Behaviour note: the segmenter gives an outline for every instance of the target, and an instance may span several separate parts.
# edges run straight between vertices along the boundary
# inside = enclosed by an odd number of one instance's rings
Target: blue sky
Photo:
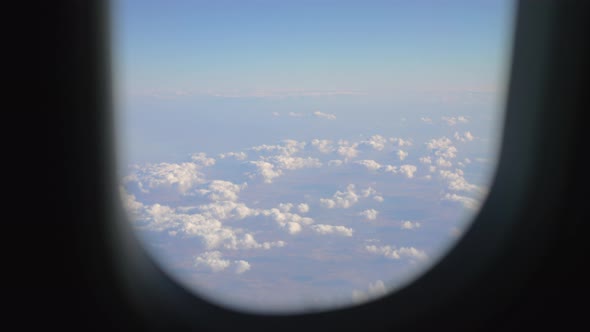
[[[458,239],[485,198],[493,173],[500,135],[512,27],[513,1],[116,1],[113,7],[113,46],[122,197],[142,241],[172,277],[198,293],[240,309],[270,311],[296,311],[354,304],[402,286],[430,266]]]
[[[506,35],[511,19],[509,2],[505,1],[173,1],[119,1],[116,6],[119,19],[116,24],[125,77],[133,89],[163,88],[217,90],[221,91],[263,89],[336,89],[391,93],[391,89],[436,90],[454,89],[475,90],[494,90],[501,73],[492,64],[505,53]]]

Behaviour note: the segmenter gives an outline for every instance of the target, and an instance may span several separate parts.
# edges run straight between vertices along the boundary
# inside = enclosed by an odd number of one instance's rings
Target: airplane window
[[[120,186],[121,197],[137,235],[149,253],[171,278],[203,298],[237,310],[266,313],[293,313],[332,309],[359,304],[388,294],[408,284],[438,261],[464,234],[486,198],[497,160],[507,78],[514,7],[514,1],[172,1],[121,0],[113,3],[113,49]]]

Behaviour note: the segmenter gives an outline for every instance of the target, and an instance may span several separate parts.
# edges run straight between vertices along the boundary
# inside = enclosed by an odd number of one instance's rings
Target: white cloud
[[[461,116],[455,117],[454,116],[450,117],[444,117],[443,115],[442,119],[450,126],[453,126],[459,123],[468,123],[469,121],[465,116]]]
[[[381,196],[376,195],[376,196],[373,197],[374,200],[378,202],[383,202],[384,200],[385,199]]]
[[[222,220],[229,219],[233,219],[240,220],[250,216],[256,216],[260,214],[258,210],[250,208],[243,203],[239,203],[232,201],[218,201],[206,205],[202,205],[198,207],[199,210],[202,215],[208,218]]]
[[[127,182],[136,182],[141,191],[146,193],[153,189],[172,189],[176,190],[181,194],[185,194],[196,185],[200,184],[205,182],[204,175],[200,172],[197,164],[189,162],[185,162],[180,164],[170,163],[148,164],[144,166],[134,166],[134,173],[124,179]]]
[[[479,187],[475,185],[468,182],[464,177],[464,173],[461,169],[457,169],[453,172],[446,170],[440,170],[439,172],[442,178],[448,182],[448,188],[451,190],[456,191],[473,192],[477,192],[481,193],[483,190]]]
[[[132,220],[136,220],[135,218],[139,217],[140,214],[144,208],[144,206],[141,202],[137,201],[136,196],[132,194],[127,193],[127,191],[123,188],[125,187],[120,186],[119,190],[121,198],[123,202],[123,204],[126,209],[131,215],[131,216],[136,217]]]
[[[337,150],[337,153],[342,156],[345,157],[345,160],[351,159],[357,156],[359,151],[357,150],[358,143],[349,144],[348,141],[342,140],[338,141],[339,146]]]
[[[387,165],[385,166],[384,166],[383,170],[385,171],[383,172],[388,172],[396,174],[398,171],[398,170],[397,166]]]
[[[216,159],[207,157],[205,153],[196,153],[191,155],[191,160],[197,164],[203,167],[213,166],[215,164],[215,160]]]
[[[439,157],[436,161],[437,165],[441,167],[451,167],[452,165],[452,163],[451,162],[447,160],[442,157]]]
[[[419,119],[423,122],[427,123],[431,123],[433,122],[432,118],[428,117],[422,117]]]
[[[476,199],[465,196],[455,194],[447,193],[444,197],[445,200],[447,200],[461,203],[465,208],[472,209],[474,210],[480,207],[480,202]]]
[[[286,227],[287,228],[289,233],[292,234],[296,234],[300,232],[302,228],[301,225],[295,222],[287,222]]]
[[[400,166],[399,171],[403,174],[408,178],[412,178],[414,177],[414,173],[417,171],[417,167],[413,165],[409,165],[408,164]]]
[[[428,164],[432,164],[432,159],[428,156],[424,156],[426,157],[420,157],[419,160],[421,163]]]
[[[241,185],[233,184],[232,182],[220,180],[214,180],[209,184],[208,189],[202,189],[198,191],[202,194],[206,195],[213,201],[227,201],[225,200],[233,201],[237,201],[239,192],[246,187],[246,183]]]
[[[297,169],[306,168],[317,168],[322,166],[322,163],[316,158],[306,157],[308,158],[299,157],[295,157],[283,155],[278,155],[269,159],[276,163],[275,165],[283,169],[293,170]]]
[[[393,144],[397,144],[400,147],[408,146],[412,146],[413,144],[411,140],[407,139],[405,139],[405,140],[401,138],[392,137],[389,139]]]
[[[378,247],[374,245],[368,245],[364,247],[367,251],[373,254],[378,254],[390,259],[399,259],[404,258],[422,260],[428,259],[426,253],[413,247],[405,247],[397,248],[387,245]]]
[[[377,217],[379,212],[377,210],[373,209],[368,209],[363,211],[358,215],[365,217],[366,220],[375,220]]]
[[[298,211],[301,213],[305,213],[309,212],[309,205],[304,203],[302,203],[298,205]]]
[[[222,258],[221,252],[217,251],[209,251],[195,257],[194,262],[194,266],[199,270],[205,269],[210,270],[213,272],[219,272],[224,270],[233,265],[235,274],[241,274],[251,269],[251,265],[246,261],[242,260],[238,260],[232,261]]]
[[[336,115],[327,113],[325,113],[318,111],[316,111],[312,114],[316,117],[330,120],[334,120],[336,119]]]
[[[235,158],[237,160],[244,160],[247,158],[247,154],[244,152],[227,152],[229,153],[225,153],[219,154],[219,158],[222,159],[228,158],[231,157]]]
[[[348,228],[344,226],[336,226],[323,224],[319,224],[317,225],[313,225],[311,226],[313,230],[317,233],[322,234],[333,234],[345,236],[350,237],[353,235],[353,230],[352,228]]]
[[[454,138],[459,141],[461,142],[465,142],[472,141],[476,138],[470,133],[472,132],[468,131],[467,131],[462,134],[458,133],[460,132],[455,132],[454,134]]]
[[[257,172],[254,174],[250,174],[252,178],[256,175],[261,176],[264,180],[265,183],[272,183],[272,180],[282,174],[282,171],[279,169],[275,169],[274,165],[268,162],[262,161],[251,161],[249,162],[257,167]]]
[[[422,225],[418,222],[414,222],[405,220],[407,221],[401,221],[401,228],[405,230],[410,230],[418,228],[422,227],[420,226]]]
[[[321,198],[320,201],[321,205],[328,208],[348,208],[357,203],[359,198],[355,191],[355,187],[353,184],[349,184],[344,192],[338,191],[330,198]]]
[[[362,197],[366,198],[372,195],[374,195],[378,192],[370,186],[365,189],[364,188],[361,192]]]
[[[251,147],[250,150],[257,152],[275,152],[279,155],[290,156],[302,150],[305,146],[307,142],[301,142],[294,140],[290,139],[286,139],[281,142],[281,144],[273,145],[269,145],[265,144],[257,146]]]
[[[319,151],[326,154],[334,151],[334,147],[332,145],[332,141],[330,140],[326,140],[314,139],[311,141],[311,145],[313,146]]]
[[[441,157],[448,159],[455,158],[458,151],[457,148],[452,145],[452,141],[446,137],[442,137],[438,139],[432,139],[427,142],[426,141],[426,145],[429,150],[435,150],[435,155]]]
[[[291,117],[303,117],[304,115],[303,113],[291,112],[290,112],[287,114]]]
[[[408,155],[408,153],[402,150],[398,150],[397,154],[400,160],[403,161]]]
[[[303,217],[297,214],[289,212],[282,211],[276,207],[271,209],[261,211],[261,214],[271,217],[278,225],[287,230],[290,234],[294,234],[299,233],[302,229],[302,225],[310,225],[315,221],[311,218],[307,217]]]
[[[352,291],[352,298],[354,302],[359,303],[365,302],[370,299],[379,297],[386,294],[387,290],[385,285],[382,280],[378,280],[373,283],[369,283],[367,291],[363,291],[355,290]]]
[[[200,206],[201,213],[192,214],[178,213],[174,209],[164,205],[156,204],[146,207],[147,223],[146,228],[153,231],[167,231],[172,235],[183,235],[189,237],[197,237],[202,239],[204,246],[209,250],[221,247],[232,250],[245,249],[269,249],[273,247],[281,247],[285,245],[284,241],[266,242],[260,243],[255,240],[252,234],[246,233],[240,236],[241,231],[223,225],[221,220],[239,217],[240,212],[239,208],[243,207],[250,211],[254,211],[241,204],[229,201]]]
[[[203,267],[207,267],[214,272],[219,272],[229,267],[231,263],[229,260],[222,259],[222,254],[218,251],[209,251],[211,252],[206,252],[196,257],[194,262],[194,266],[199,269]]]
[[[380,151],[384,149],[388,139],[380,135],[374,135],[369,138],[369,139],[362,142],[362,144],[365,144],[370,146],[375,150]]]
[[[235,273],[240,274],[241,274],[251,269],[251,265],[246,261],[242,260],[237,260],[239,261],[234,261],[235,267]]]
[[[278,208],[281,212],[288,212],[292,209],[293,205],[292,203],[279,203]]]
[[[382,167],[381,166],[380,164],[373,160],[362,160],[355,162],[358,164],[365,166],[368,170],[373,171],[375,171]]]
[[[444,136],[438,139],[431,139],[425,143],[428,149],[431,150],[446,149],[452,145],[452,141],[448,138]]]

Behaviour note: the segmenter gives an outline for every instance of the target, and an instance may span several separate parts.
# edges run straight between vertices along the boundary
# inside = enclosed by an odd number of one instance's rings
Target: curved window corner
[[[514,10],[512,1],[485,2],[455,1],[449,3],[357,1],[334,4],[330,2],[263,2],[233,1],[164,3],[127,0],[112,4],[116,99],[120,194],[136,236],[157,264],[175,281],[209,301],[243,312],[273,314],[307,313],[349,307],[385,296],[407,285],[437,263],[462,238],[487,196],[498,159]]]

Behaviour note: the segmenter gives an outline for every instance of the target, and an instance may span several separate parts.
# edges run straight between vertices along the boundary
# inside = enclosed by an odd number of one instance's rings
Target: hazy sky
[[[503,100],[511,41],[513,1],[115,1],[113,8],[114,55],[123,198],[143,242],[174,278],[200,293],[233,306],[249,305],[249,310],[301,310],[347,305],[383,294],[410,281],[412,276],[430,266],[463,232],[486,195],[494,167],[503,113]]]

